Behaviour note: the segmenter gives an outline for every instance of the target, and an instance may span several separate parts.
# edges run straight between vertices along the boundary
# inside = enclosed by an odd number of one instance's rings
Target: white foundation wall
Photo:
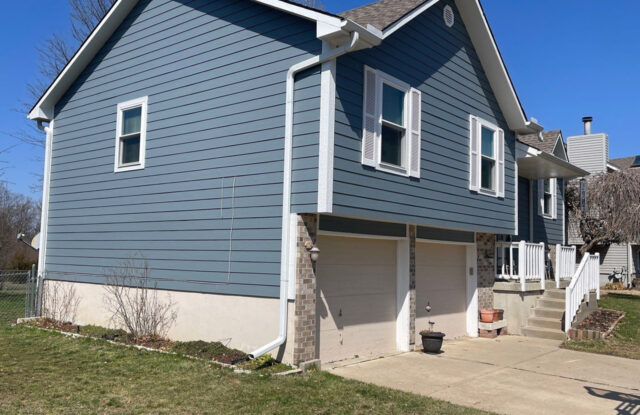
[[[279,298],[267,298],[157,290],[159,301],[166,301],[170,298],[175,305],[177,318],[167,334],[169,339],[181,341],[198,340],[211,341],[219,341],[226,345],[248,353],[275,339],[278,334],[279,308]],[[58,285],[58,291],[68,290],[72,286],[75,290],[75,294],[79,301],[74,323],[83,325],[92,324],[107,327],[114,327],[110,320],[111,315],[106,306],[104,298],[106,291],[104,285],[45,280],[44,290],[50,293],[54,284]],[[273,357],[288,363],[293,362],[294,303],[289,301],[288,314],[288,336],[284,350],[280,355],[278,348],[269,352]]]

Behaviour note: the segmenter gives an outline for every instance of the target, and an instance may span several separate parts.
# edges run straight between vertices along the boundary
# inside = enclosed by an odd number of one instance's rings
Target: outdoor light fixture
[[[312,246],[314,247],[310,249],[310,258],[313,263],[317,262],[319,257],[320,251],[320,249],[316,246]]]

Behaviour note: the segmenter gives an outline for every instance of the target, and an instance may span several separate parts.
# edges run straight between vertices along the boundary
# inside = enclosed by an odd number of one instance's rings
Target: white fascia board
[[[287,2],[280,0],[252,0],[258,3],[268,6],[272,8],[286,12],[312,21],[325,23],[331,26],[341,27],[344,19],[337,16],[333,16],[327,13],[320,12],[312,9]]]
[[[386,38],[401,28],[412,20],[419,15],[434,5],[439,1],[437,0],[432,0],[424,3],[420,6],[416,8],[406,15],[392,24],[382,32],[383,34],[383,39]]]
[[[493,91],[495,94],[502,112],[511,130],[521,132],[536,132],[541,130],[541,126],[534,121],[527,120],[513,85],[499,51],[483,10],[478,0],[455,0],[456,5],[472,41]]]
[[[53,107],[91,61],[131,11],[138,2],[138,0],[117,0],[111,8],[74,55],[61,72],[56,78],[30,112],[27,117],[32,120],[43,119],[49,120],[53,119]]]

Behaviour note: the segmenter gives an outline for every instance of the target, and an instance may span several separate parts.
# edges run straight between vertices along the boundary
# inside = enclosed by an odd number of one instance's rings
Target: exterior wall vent
[[[455,19],[454,13],[452,8],[448,5],[446,5],[443,11],[443,15],[444,21],[447,27],[451,27],[454,25]]]

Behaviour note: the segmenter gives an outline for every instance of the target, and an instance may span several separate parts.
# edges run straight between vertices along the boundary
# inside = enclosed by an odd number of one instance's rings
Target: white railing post
[[[525,292],[526,276],[526,268],[527,264],[526,257],[526,245],[525,241],[520,241],[518,244],[518,274],[520,279],[521,287],[521,291]]]
[[[564,267],[565,265],[563,261],[564,260],[563,249],[561,245],[560,244],[556,244],[556,266],[554,270],[554,274],[556,283],[556,288],[560,289],[560,282],[561,272],[564,272]]]
[[[595,253],[593,257],[594,264],[595,284],[596,289],[597,299],[600,300],[600,296],[599,271],[599,253]]]
[[[541,284],[541,290],[545,290],[546,286],[546,282],[545,251],[545,245],[542,241],[539,245],[538,252],[539,256],[538,260],[539,268],[539,272]]]

